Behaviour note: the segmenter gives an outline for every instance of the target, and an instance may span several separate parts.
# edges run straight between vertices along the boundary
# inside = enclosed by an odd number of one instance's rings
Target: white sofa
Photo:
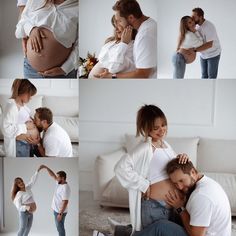
[[[53,120],[66,130],[71,140],[73,148],[73,156],[78,158],[78,146],[79,142],[78,133],[78,128],[79,104],[78,97],[45,96],[41,95],[36,95],[38,96],[33,96],[29,103],[26,105],[30,108],[33,117],[36,108],[43,107],[47,107],[52,110],[53,114]],[[4,95],[0,95],[0,124],[2,121],[2,115],[3,109],[9,97],[10,96]],[[0,129],[0,156],[4,156],[3,143],[3,135]]]
[[[236,144],[236,140],[218,140],[203,138],[168,138],[167,140],[172,146],[176,153],[187,153],[195,166],[200,171],[211,177],[221,184],[229,198],[231,206],[232,215],[236,217]],[[133,148],[140,141],[130,135],[126,135],[125,140],[125,144],[120,149],[108,154],[100,155],[96,158],[94,173],[94,186],[93,190],[94,196],[94,200],[99,200],[101,206],[128,207],[128,191],[122,187],[114,174],[114,167],[117,162],[126,151]]]

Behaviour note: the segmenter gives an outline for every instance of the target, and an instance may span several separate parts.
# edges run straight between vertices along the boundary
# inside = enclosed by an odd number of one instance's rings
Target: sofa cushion
[[[196,166],[197,162],[197,151],[199,139],[198,137],[188,138],[181,138],[169,137],[171,138],[166,138],[166,140],[172,147],[176,154],[185,153],[190,157],[190,159],[195,166]],[[142,137],[136,137],[133,135],[126,134],[125,137],[125,142],[124,146],[127,151],[128,152],[132,151],[138,144],[144,140],[144,138]]]
[[[226,193],[228,197],[230,204],[231,208],[231,212],[233,216],[236,216],[236,178],[236,174],[220,173],[208,172],[204,172],[205,175],[213,179],[220,184]]]
[[[79,108],[78,101],[78,97],[65,97],[49,96],[45,96],[43,99],[43,106],[46,107],[50,108],[52,111],[54,116],[59,116],[74,117],[78,117],[78,106]]]
[[[128,208],[129,204],[128,199],[128,191],[123,187],[121,185],[119,181],[116,177],[116,176],[112,178],[106,187],[102,195],[102,201],[99,203],[102,205],[108,205],[112,206],[123,207]]]
[[[120,149],[118,150],[108,154],[100,155],[96,158],[94,166],[94,183],[95,183],[93,187],[94,196],[94,200],[101,200],[102,194],[109,183],[109,181],[113,178],[115,174],[114,171],[114,167],[115,165],[125,153],[125,149]]]

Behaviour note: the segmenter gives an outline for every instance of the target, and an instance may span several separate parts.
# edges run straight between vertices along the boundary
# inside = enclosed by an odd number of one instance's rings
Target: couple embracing
[[[115,79],[117,78],[121,79],[132,78],[157,78],[157,24],[153,19],[144,15],[137,0],[118,0],[113,7],[115,13],[112,19],[112,24],[114,28],[114,35],[106,40],[105,44],[102,48],[98,57],[99,62],[95,66],[89,74],[89,78],[111,78]]]
[[[204,18],[204,11],[200,8],[194,8],[192,11],[192,16],[185,16],[181,18],[180,25],[180,30],[177,47],[177,50],[173,57],[173,61],[174,69],[173,78],[184,78],[186,64],[192,63],[195,60],[197,52],[200,52],[200,59],[202,75],[200,76],[204,79],[210,78],[211,79],[216,79],[218,72],[218,68],[221,52],[221,47],[219,39],[214,25],[209,21]]]

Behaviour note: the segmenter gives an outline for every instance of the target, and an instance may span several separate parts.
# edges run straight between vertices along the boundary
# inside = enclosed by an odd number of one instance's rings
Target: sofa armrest
[[[114,169],[114,168],[116,164],[125,153],[125,150],[122,148],[118,150],[108,154],[100,155],[96,158],[94,168],[94,179],[93,184],[94,182],[93,188],[94,200],[101,200],[102,198],[102,194],[107,185],[111,179],[115,176]]]

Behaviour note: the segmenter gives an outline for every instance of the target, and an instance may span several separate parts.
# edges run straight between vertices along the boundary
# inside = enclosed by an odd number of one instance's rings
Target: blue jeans
[[[173,55],[172,60],[174,68],[173,77],[175,79],[180,79],[184,78],[185,71],[186,67],[186,62],[184,57],[180,52],[179,54],[178,52]]]
[[[211,79],[215,79],[217,78],[219,62],[220,58],[220,55],[217,56],[212,58],[204,59],[200,57],[200,61],[201,65],[202,74],[201,78],[204,79],[208,78]]]
[[[184,229],[184,228],[177,224],[173,222],[166,220],[162,219],[157,221],[145,228],[141,231],[137,232],[134,233],[134,236],[188,236],[188,235]]]
[[[19,226],[19,230],[17,234],[17,236],[28,236],[29,233],[33,222],[33,214],[28,212],[29,211],[24,211],[26,212],[19,212],[19,220],[20,224]]]
[[[75,69],[71,71],[71,72],[66,75],[61,75],[53,77],[47,76],[48,77],[40,75],[36,70],[32,68],[32,67],[29,63],[27,58],[25,56],[24,61],[24,78],[77,78],[77,70],[75,70]]]
[[[57,217],[59,213],[58,213],[54,211],[54,217],[57,230],[59,234],[59,236],[65,236],[66,234],[64,226],[65,218],[67,213],[63,213],[62,220],[59,222],[57,219]]]
[[[142,228],[146,228],[149,224],[150,225],[156,221],[161,220],[171,220],[171,221],[180,223],[181,221],[175,212],[173,208],[166,208],[165,205],[166,205],[164,201],[159,201],[151,199],[147,200],[142,199],[141,208],[141,216]]]
[[[16,157],[30,157],[30,151],[31,145],[28,143],[24,141],[16,141]]]

